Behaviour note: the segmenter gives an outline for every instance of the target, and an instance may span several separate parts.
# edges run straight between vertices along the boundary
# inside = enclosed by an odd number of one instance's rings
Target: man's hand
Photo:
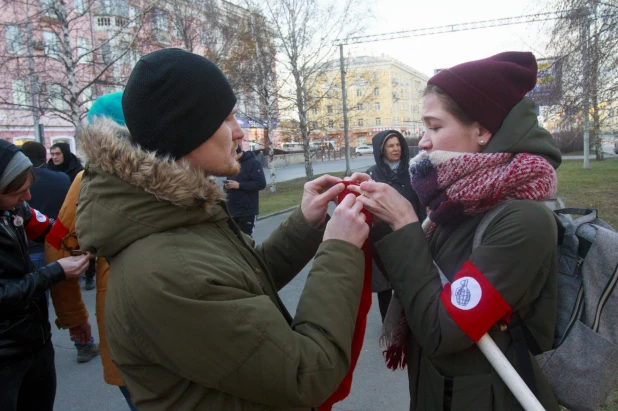
[[[355,172],[349,177],[344,178],[344,180],[348,180],[354,183],[360,184],[360,183],[368,181],[372,181],[371,177],[370,175],[365,173]]]
[[[360,248],[361,248],[369,233],[369,227],[365,220],[365,216],[361,212],[363,207],[354,194],[348,194],[337,207],[334,212],[332,217],[328,223],[322,240],[337,239],[348,242]]]
[[[88,267],[89,261],[92,255],[89,253],[83,255],[66,257],[58,260],[57,261],[62,267],[65,273],[66,279],[73,278],[77,278],[86,271]]]
[[[304,188],[303,197],[301,203],[301,211],[307,222],[314,228],[320,227],[324,222],[326,218],[329,202],[335,200],[340,193],[345,189],[341,179],[328,175],[324,175],[319,178],[309,182],[305,183]]]
[[[360,203],[378,219],[389,224],[394,231],[408,224],[419,221],[416,213],[410,202],[389,185],[384,183],[379,183],[371,181],[366,181],[357,186],[349,185],[349,190],[362,194],[356,199]]]
[[[86,322],[78,326],[69,329],[70,335],[70,339],[76,343],[81,344],[86,344],[90,342],[92,337],[91,330],[91,326],[88,320]]]
[[[224,186],[226,190],[235,189],[239,189],[239,182],[232,180],[226,180]]]

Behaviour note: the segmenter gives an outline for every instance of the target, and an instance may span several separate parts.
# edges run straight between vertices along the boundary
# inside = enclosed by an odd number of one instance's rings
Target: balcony
[[[118,16],[103,15],[95,16],[95,31],[111,31],[109,30],[117,31],[122,29],[128,26],[129,19],[124,17]]]

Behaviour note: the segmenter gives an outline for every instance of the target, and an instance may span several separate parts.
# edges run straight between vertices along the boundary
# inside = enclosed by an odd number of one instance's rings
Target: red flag
[[[495,324],[501,320],[509,322],[512,310],[508,304],[493,286],[489,282],[478,268],[470,262],[466,261],[459,272],[455,276],[453,282],[445,285],[441,295],[441,300],[449,314],[460,327],[474,342],[478,342],[483,335]]]
[[[37,210],[33,208],[30,208],[32,216],[24,228],[25,228],[26,234],[29,240],[33,240],[38,238],[44,234],[47,230],[49,226],[49,218],[45,215],[41,213]]]

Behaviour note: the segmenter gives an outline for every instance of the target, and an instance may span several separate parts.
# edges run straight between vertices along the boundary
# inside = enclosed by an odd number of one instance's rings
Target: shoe
[[[85,279],[85,290],[91,290],[95,288],[96,287],[95,282],[95,278],[86,276]]]
[[[81,363],[90,361],[93,358],[100,354],[99,353],[98,344],[93,343],[91,344],[82,344],[76,345],[77,353],[77,362]]]

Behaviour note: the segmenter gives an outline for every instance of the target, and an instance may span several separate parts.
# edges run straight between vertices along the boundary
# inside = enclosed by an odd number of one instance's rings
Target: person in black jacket
[[[265,177],[262,166],[257,160],[254,153],[250,151],[243,152],[240,144],[237,149],[237,158],[240,163],[240,173],[235,177],[226,181],[224,186],[227,191],[227,201],[230,213],[232,217],[242,231],[250,236],[252,235],[255,224],[256,218],[259,213],[259,191],[265,188],[266,184]]]
[[[6,411],[29,410],[52,410],[56,388],[55,364],[45,293],[47,289],[69,277],[76,278],[86,269],[90,256],[86,255],[64,258],[37,270],[28,255],[28,238],[42,241],[52,225],[52,221],[46,216],[30,207],[26,202],[31,198],[29,189],[36,178],[30,160],[14,145],[0,138],[0,355],[0,410]]]
[[[56,143],[50,147],[50,152],[51,158],[48,162],[48,166],[50,170],[63,172],[69,176],[71,183],[77,174],[84,169],[78,157],[70,151],[70,146],[66,143]]]
[[[50,218],[56,219],[69,189],[71,182],[67,174],[57,171],[53,171],[48,168],[46,163],[47,151],[44,145],[37,142],[31,141],[24,143],[21,147],[22,151],[32,163],[36,180],[30,188],[31,200],[29,200],[29,205]],[[38,269],[45,265],[45,253],[43,243],[30,242],[29,247],[30,258]]]
[[[426,213],[411,185],[408,164],[410,160],[408,146],[402,134],[394,130],[386,130],[374,136],[372,140],[374,157],[377,163],[366,171],[374,181],[388,184],[394,188],[412,204],[421,222],[425,218]],[[383,322],[392,296],[392,289],[378,254],[374,248],[373,256],[372,291],[377,293],[380,312]],[[393,230],[387,224],[379,223],[372,227],[369,238],[372,244],[378,241]]]

